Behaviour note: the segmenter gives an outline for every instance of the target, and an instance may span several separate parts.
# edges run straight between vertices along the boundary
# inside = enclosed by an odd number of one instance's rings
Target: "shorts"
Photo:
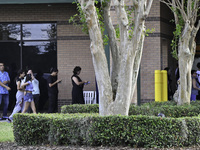
[[[25,102],[29,102],[33,101],[33,97],[32,93],[26,93],[25,97],[24,95],[24,100]]]

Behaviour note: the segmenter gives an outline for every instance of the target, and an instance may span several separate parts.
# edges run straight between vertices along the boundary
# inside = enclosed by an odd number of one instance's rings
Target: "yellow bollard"
[[[167,72],[166,70],[162,70],[161,72],[162,76],[162,84],[163,82],[162,87],[162,101],[168,101],[168,85]]]
[[[162,91],[162,80],[161,71],[159,70],[155,70],[155,101],[157,102],[161,102],[162,98],[162,93],[161,95]]]

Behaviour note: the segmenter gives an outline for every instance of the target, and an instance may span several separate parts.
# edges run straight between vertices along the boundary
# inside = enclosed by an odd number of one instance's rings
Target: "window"
[[[32,68],[34,72],[36,72],[40,69],[44,72],[49,72],[50,67],[56,67],[57,65],[57,56],[56,27],[56,23],[17,23],[15,24],[0,24],[0,54],[1,52],[0,58],[1,62],[3,62],[10,68],[9,66],[15,64],[17,69],[23,68],[24,70],[27,66],[31,68]]]

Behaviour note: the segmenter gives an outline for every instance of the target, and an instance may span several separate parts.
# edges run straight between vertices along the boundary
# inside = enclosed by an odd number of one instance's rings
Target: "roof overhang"
[[[56,3],[54,4],[59,3],[57,4],[62,3],[71,3],[75,0],[0,0],[0,4],[51,4]]]

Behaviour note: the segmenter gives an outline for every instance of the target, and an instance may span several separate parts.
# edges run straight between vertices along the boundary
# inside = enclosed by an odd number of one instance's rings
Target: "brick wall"
[[[92,81],[90,85],[86,86],[84,90],[95,90],[95,78],[89,46],[90,46],[90,41],[88,36],[81,32],[82,31],[78,28],[69,24],[68,20],[72,15],[76,13],[76,6],[71,4],[52,4],[50,7],[46,4],[34,5],[0,5],[0,22],[48,22],[52,21],[57,22],[57,56],[59,73],[59,77],[63,80],[61,84],[59,84],[59,107],[65,104],[71,104],[71,91],[72,87],[71,83],[71,79],[72,72],[74,67],[78,65],[82,67],[81,77],[83,80],[87,80]],[[171,17],[165,13],[170,11],[157,0],[154,0],[149,16],[146,21],[147,28],[155,28],[155,32],[147,37],[145,39],[144,48],[144,52],[142,57],[141,68],[141,99],[149,101],[154,99],[154,70],[161,69],[168,64],[168,57],[169,53],[165,50],[169,49],[170,39],[171,34],[169,34],[173,27],[168,21]],[[118,21],[113,8],[111,13],[114,24]],[[164,36],[165,40],[161,40]]]
[[[151,34],[149,34],[149,36],[145,38],[143,53],[143,54],[141,62],[141,97],[142,101],[146,101],[153,100],[154,98],[154,70],[159,70],[161,66],[161,39],[160,34],[161,30],[160,23],[160,2],[158,1],[153,1],[152,7],[149,15],[146,21],[146,27],[150,29],[154,28],[155,30],[156,31]]]
[[[83,80],[87,80],[92,83],[87,86],[85,86],[84,90],[95,90],[95,78],[89,45],[90,47],[90,41],[88,36],[81,32],[80,28],[73,26],[68,23],[68,19],[74,14],[76,13],[76,6],[71,4],[52,4],[50,7],[46,4],[42,4],[38,5],[0,5],[0,22],[4,23],[9,22],[49,22],[54,21],[52,22],[57,22],[57,62],[59,71],[58,78],[62,78],[62,82],[59,86],[59,110],[62,105],[71,103],[71,90],[72,88],[71,79],[73,68],[76,66],[82,66],[82,71],[80,76]]]

